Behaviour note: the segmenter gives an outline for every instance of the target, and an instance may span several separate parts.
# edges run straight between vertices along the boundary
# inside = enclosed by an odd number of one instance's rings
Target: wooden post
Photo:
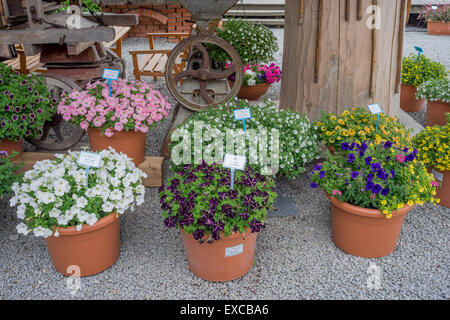
[[[335,0],[331,1],[303,0],[286,0],[283,64],[283,72],[280,107],[307,113],[310,119],[316,120],[321,111],[338,113],[349,107],[364,106],[377,102],[387,114],[397,115],[399,108],[399,94],[396,89],[399,67],[401,71],[401,53],[403,41],[403,30],[401,26],[405,19],[405,14],[402,10],[405,0]],[[376,5],[381,22],[380,29],[368,29],[367,24],[372,13],[366,13],[370,5]],[[303,9],[303,25],[299,21]]]

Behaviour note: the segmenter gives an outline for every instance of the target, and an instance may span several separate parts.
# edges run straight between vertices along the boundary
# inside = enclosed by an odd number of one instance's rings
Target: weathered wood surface
[[[143,185],[146,187],[158,187],[162,185],[163,166],[164,158],[160,157],[146,157],[144,162],[138,166],[142,171],[146,173],[148,177],[142,180]],[[19,172],[24,172],[33,169],[34,164],[38,161],[46,160],[47,159],[52,160],[56,158],[54,153],[26,152],[25,152],[22,157],[14,161],[16,163],[21,163],[23,160],[23,166]]]
[[[365,106],[377,102],[387,114],[397,115],[399,106],[399,94],[395,92],[398,75],[398,53],[403,42],[402,34],[405,17],[405,2],[401,0],[340,0],[332,1],[302,0],[286,0],[286,12],[283,63],[283,74],[280,107],[305,112],[313,120],[317,119],[321,111],[341,112],[346,108],[356,106]],[[370,15],[365,10],[374,3],[378,5],[382,28],[371,30],[366,25]],[[304,7],[304,14],[300,15],[302,3]],[[298,22],[303,15],[303,24]]]

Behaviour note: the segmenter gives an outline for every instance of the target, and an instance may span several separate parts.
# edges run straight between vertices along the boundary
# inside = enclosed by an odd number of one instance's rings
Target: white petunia
[[[26,207],[24,204],[22,204],[17,207],[17,218],[22,220],[25,219],[25,215]]]
[[[22,223],[20,223],[20,224],[16,226],[16,229],[19,234],[27,235],[30,231],[27,226],[26,224]]]

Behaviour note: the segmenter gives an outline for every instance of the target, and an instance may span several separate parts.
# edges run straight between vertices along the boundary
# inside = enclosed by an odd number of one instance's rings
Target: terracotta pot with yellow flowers
[[[383,140],[393,141],[396,146],[405,146],[410,145],[410,134],[411,130],[406,128],[403,124],[398,121],[398,118],[389,116],[384,114],[380,114],[379,124],[379,128],[376,130],[377,116],[362,107],[349,109],[338,115],[331,113],[324,113],[323,111],[321,116],[315,124],[315,129],[320,141],[332,152],[340,147],[343,142],[355,142],[360,143],[363,141],[370,141],[379,142]]]
[[[423,54],[418,56],[413,54],[408,57],[404,57],[402,63],[402,72],[400,106],[405,112],[418,112],[423,110],[425,101],[425,99],[416,99],[417,89],[422,83],[432,79],[442,79],[446,77],[448,73],[444,65],[429,59]]]
[[[435,187],[437,183],[422,162],[416,160],[417,150],[395,147],[394,143],[388,141],[377,144],[369,142],[353,143],[343,142],[338,153],[330,155],[324,163],[316,165],[310,177],[312,181],[311,188],[321,187],[325,192],[331,203],[332,209],[332,237],[335,244],[344,251],[356,256],[372,258],[386,256],[394,251],[402,226],[405,215],[417,204],[422,205],[426,202],[435,202],[433,195],[437,193]]]
[[[413,138],[413,142],[419,153],[418,155],[420,160],[426,165],[433,174],[440,186],[437,189],[437,198],[440,199],[440,205],[450,208],[450,123],[448,123],[444,126],[440,126],[436,125],[432,127],[428,127]]]

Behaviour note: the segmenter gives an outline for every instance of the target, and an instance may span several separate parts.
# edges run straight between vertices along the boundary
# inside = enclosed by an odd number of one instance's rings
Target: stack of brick
[[[180,4],[167,4],[163,5],[147,5],[143,6],[133,5],[106,5],[102,7],[103,12],[116,13],[133,13],[139,15],[139,24],[131,28],[127,35],[129,37],[146,37],[146,33],[167,33],[189,33],[193,25],[191,18],[191,14]]]

